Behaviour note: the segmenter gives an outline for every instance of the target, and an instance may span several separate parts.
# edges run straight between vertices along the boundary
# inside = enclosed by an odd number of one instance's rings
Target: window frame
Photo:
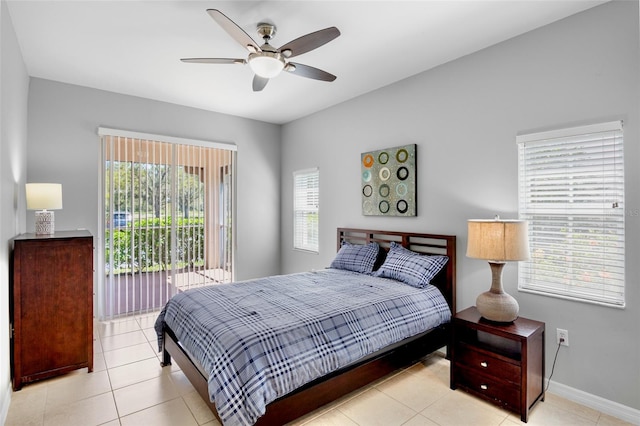
[[[623,309],[626,304],[625,278],[624,139],[622,120],[550,131],[525,134],[516,136],[518,148],[518,193],[520,218],[529,221],[531,259],[518,264],[518,291]]]
[[[293,171],[293,248],[296,250],[318,254],[319,252],[319,212],[320,172],[318,167]],[[304,182],[300,182],[301,179],[312,184],[315,182],[315,186],[308,188],[302,193]],[[308,220],[315,215],[315,221]],[[308,199],[310,194],[311,200]]]

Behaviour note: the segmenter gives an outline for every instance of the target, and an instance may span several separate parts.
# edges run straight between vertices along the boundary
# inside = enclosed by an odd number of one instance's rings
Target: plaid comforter
[[[264,412],[267,404],[308,382],[349,364],[379,349],[449,321],[450,311],[444,298],[435,286],[419,289],[396,281],[342,270],[328,269],[320,271],[278,276],[190,290],[174,296],[163,309],[156,323],[156,330],[161,332],[163,321],[174,331],[179,341],[207,372],[209,393],[224,424],[229,425],[253,424]]]

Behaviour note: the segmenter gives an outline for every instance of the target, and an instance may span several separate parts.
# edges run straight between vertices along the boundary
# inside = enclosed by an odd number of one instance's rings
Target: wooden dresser
[[[88,231],[63,231],[50,235],[21,234],[13,239],[12,275],[10,297],[10,306],[12,326],[12,343],[11,347],[13,388],[18,391],[23,384],[69,372],[76,369],[87,368],[90,373],[93,368],[93,237]]]
[[[510,324],[493,323],[482,318],[474,306],[456,314],[453,320],[453,330],[451,350],[451,389],[460,388],[497,405],[520,414],[522,422],[527,422],[530,410],[539,401],[544,399],[544,341],[545,323],[520,317]]]

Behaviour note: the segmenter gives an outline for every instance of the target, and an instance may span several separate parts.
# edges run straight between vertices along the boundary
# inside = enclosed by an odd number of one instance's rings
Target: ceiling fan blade
[[[181,61],[187,63],[195,63],[216,64],[246,64],[246,60],[242,59],[228,58],[182,58]]]
[[[217,9],[207,9],[207,13],[234,39],[249,51],[253,53],[262,51],[260,48],[255,42],[245,31],[229,18]]]
[[[253,80],[253,84],[252,84],[254,93],[255,92],[262,91],[270,79],[262,77],[255,75]]]
[[[309,66],[297,63],[290,62],[289,64],[295,67],[291,67],[285,68],[288,72],[304,77],[310,78],[318,80],[331,82],[335,80],[336,76],[325,71]]]
[[[340,31],[335,27],[330,27],[300,37],[286,44],[279,49],[284,56],[288,58],[303,54],[317,48],[331,41],[340,35]],[[292,52],[289,54],[286,52]]]

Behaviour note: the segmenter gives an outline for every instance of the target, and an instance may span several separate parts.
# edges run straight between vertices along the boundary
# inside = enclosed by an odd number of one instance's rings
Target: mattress
[[[160,339],[164,322],[170,327],[183,347],[208,374],[208,388],[211,401],[215,403],[218,414],[225,425],[253,424],[265,411],[267,404],[309,382],[341,368],[387,346],[431,329],[449,321],[451,314],[445,299],[436,287],[429,285],[422,290],[391,279],[336,269],[326,270],[276,276],[247,281],[200,288],[179,293],[168,302],[156,321]]]

